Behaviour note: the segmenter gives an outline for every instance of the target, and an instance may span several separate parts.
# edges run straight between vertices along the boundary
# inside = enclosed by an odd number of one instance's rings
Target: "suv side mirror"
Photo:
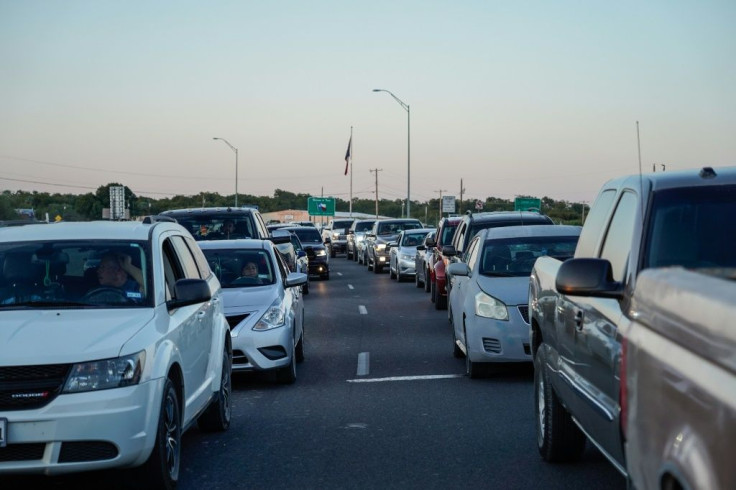
[[[166,303],[168,311],[181,307],[193,304],[202,303],[211,300],[211,293],[207,281],[203,279],[191,279],[187,278],[178,280],[175,284],[174,288],[176,297]]]

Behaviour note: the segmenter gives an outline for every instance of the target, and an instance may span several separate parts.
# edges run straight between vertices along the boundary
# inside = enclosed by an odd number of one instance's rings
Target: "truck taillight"
[[[628,406],[627,395],[628,397],[627,388],[627,339],[622,337],[621,348],[620,373],[620,388],[619,392],[620,408],[620,424],[624,440],[626,439],[627,431],[627,424]]]

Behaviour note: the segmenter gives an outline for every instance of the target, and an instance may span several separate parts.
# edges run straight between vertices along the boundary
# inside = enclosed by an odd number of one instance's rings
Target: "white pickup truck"
[[[736,273],[734,268],[712,271],[726,276],[721,277],[692,272],[678,267],[642,271],[632,303],[632,321],[625,340],[622,367],[628,411],[624,422],[627,435],[625,450],[629,477],[636,490],[671,488],[723,490],[736,488],[736,466],[732,463],[736,449],[736,332],[732,323],[736,313]]]
[[[594,444],[625,477],[629,465],[624,446],[629,435],[625,430],[627,399],[621,370],[624,344],[632,321],[631,302],[641,286],[638,281],[640,273],[646,269],[679,266],[694,270],[710,270],[736,267],[736,168],[706,168],[702,169],[627,176],[607,182],[601,189],[584,225],[573,258],[563,262],[550,257],[540,257],[535,263],[530,279],[529,307],[531,324],[531,343],[535,372],[535,408],[538,449],[543,458],[550,462],[576,460],[582,453],[587,442]],[[702,309],[694,305],[696,315]]]

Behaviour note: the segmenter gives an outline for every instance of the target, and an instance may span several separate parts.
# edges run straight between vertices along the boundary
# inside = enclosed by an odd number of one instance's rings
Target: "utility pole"
[[[458,213],[461,215],[462,215],[462,211],[463,195],[466,189],[463,186],[463,179],[461,179],[460,182],[460,198],[459,209]]]
[[[440,197],[439,198],[439,211],[438,224],[442,217],[442,193],[444,192],[448,192],[447,190],[439,189],[441,190],[436,190],[433,192],[438,192]]]
[[[377,169],[369,169],[369,172],[375,172],[375,209],[376,219],[378,219],[378,212],[379,214],[378,207],[378,172],[383,170],[384,169],[380,169],[376,168]]]

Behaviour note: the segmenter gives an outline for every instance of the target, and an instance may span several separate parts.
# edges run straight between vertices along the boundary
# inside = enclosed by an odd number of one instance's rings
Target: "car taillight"
[[[628,394],[627,385],[627,371],[626,367],[627,357],[627,339],[622,337],[621,348],[620,373],[620,388],[619,392],[620,408],[620,424],[624,439],[626,439],[627,431],[627,423],[628,403],[627,398]]]

